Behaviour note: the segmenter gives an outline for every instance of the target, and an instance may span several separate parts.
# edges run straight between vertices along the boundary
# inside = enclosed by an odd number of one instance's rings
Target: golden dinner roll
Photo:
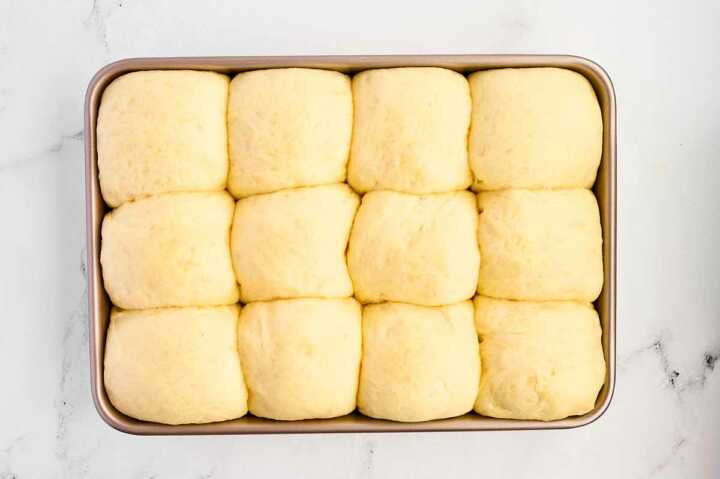
[[[473,106],[469,142],[469,161],[475,178],[473,189],[478,190],[493,190],[507,188],[566,188],[591,187],[594,183],[602,152],[602,117],[597,98],[589,81],[581,74],[562,68],[492,69],[475,73],[469,77]]]
[[[406,422],[413,422],[458,416],[471,411],[477,395],[480,376],[480,360],[477,335],[473,323],[473,308],[470,300],[460,303],[439,307],[425,307],[399,303],[387,303],[365,306],[363,310],[363,351],[358,400],[358,407],[361,413],[371,417]]]
[[[548,191],[510,190],[482,193],[477,196],[480,213],[478,236],[483,261],[480,267],[478,292],[487,296],[520,300],[573,300],[591,302],[599,296],[603,285],[602,235],[597,201],[591,191],[584,189]]]
[[[104,364],[104,382],[110,401],[120,412],[140,420],[171,424],[203,423],[227,420],[244,416],[247,411],[247,395],[236,345],[236,331],[239,307],[234,305],[208,308],[171,308],[136,311],[112,310],[107,335]]]
[[[366,303],[394,301],[433,306],[454,303],[471,298],[476,290],[480,257],[476,238],[477,230],[477,216],[475,199],[472,193],[465,191],[421,196],[385,191],[366,193],[357,213],[349,241],[348,264],[357,300]]]
[[[352,295],[353,291],[346,264],[345,253],[352,223],[359,201],[358,196],[345,184],[301,188],[254,196],[239,200],[236,207],[231,237],[232,254],[235,273],[240,286],[240,297],[243,302],[298,297],[347,297]]]
[[[112,81],[103,92],[98,114],[97,131],[98,172],[102,196],[108,205],[115,207],[129,200],[160,193],[184,191],[212,191],[225,189],[228,170],[226,113],[229,78],[213,72],[191,71],[139,71],[123,75]]]
[[[249,393],[249,411],[259,417],[283,420],[296,420],[342,416],[355,410],[361,351],[361,307],[353,298],[340,299],[295,299],[250,303],[242,310],[238,331],[238,345]]]
[[[586,413],[594,408],[596,399],[605,379],[605,367],[598,314],[589,303],[563,302],[521,302],[493,299],[480,296],[475,299],[475,319],[480,341],[480,348],[483,368],[475,411],[483,415],[500,418],[529,419],[548,421]]]
[[[355,190],[361,192],[385,189],[420,194],[466,189],[471,183],[471,175],[467,160],[467,138],[470,120],[471,99],[467,80],[459,73],[442,68],[421,67],[368,70],[355,75],[353,82],[354,119],[351,153],[348,169],[348,181]]]
[[[124,204],[106,215],[102,225],[101,261],[104,284],[113,304],[124,309],[142,309],[172,306],[210,306],[236,303],[240,297],[232,266],[229,241],[234,207],[234,200],[225,192],[208,193],[174,193],[156,196]]]
[[[352,126],[352,99],[350,78],[346,75],[333,71],[298,68],[246,71],[235,76],[230,85],[228,116],[230,167],[228,189],[236,198],[288,188],[341,182],[345,180]]]

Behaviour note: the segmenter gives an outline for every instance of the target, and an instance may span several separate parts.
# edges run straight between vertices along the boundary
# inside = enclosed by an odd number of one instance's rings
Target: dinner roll
[[[471,175],[467,160],[467,138],[470,120],[471,99],[467,80],[459,73],[442,68],[422,67],[368,70],[355,75],[353,82],[354,119],[351,153],[348,169],[348,181],[355,190],[361,192],[384,189],[421,194],[465,189],[471,185]]]
[[[259,70],[239,74],[232,80],[229,93],[228,120],[230,163],[228,190],[237,198],[295,187],[341,182],[345,180],[352,126],[352,102],[350,78],[340,72],[298,68]]]
[[[353,220],[359,201],[358,197],[346,184],[302,188],[249,197],[238,201],[235,213],[231,237],[232,254],[235,273],[240,286],[240,297],[243,302],[283,298],[306,297],[351,297],[353,290],[346,263],[345,252]]]
[[[239,308],[233,305],[208,308],[174,308],[128,311],[112,309],[105,348],[104,382],[110,401],[120,412],[137,419],[168,424],[203,423],[235,419],[247,413],[247,395],[236,346],[236,328]]]
[[[399,303],[388,303],[366,306],[363,310],[363,351],[358,402],[360,412],[371,417],[406,422],[422,421],[457,416],[471,411],[477,395],[480,376],[480,361],[477,337],[473,322],[473,308],[470,300],[461,303],[440,307],[425,307]]]
[[[316,418],[330,418],[347,414],[355,410],[361,351],[361,307],[353,298],[340,299],[297,299],[250,303],[242,310],[238,332],[239,351],[249,391],[249,411],[256,416],[282,420],[296,420]]]
[[[591,187],[594,183],[602,152],[602,117],[597,98],[589,81],[581,74],[562,68],[524,68],[480,71],[469,76],[473,105],[469,144],[469,160],[475,179],[473,188],[477,190],[491,190],[507,188],[564,188]]]
[[[419,196],[386,191],[366,193],[357,213],[349,241],[348,264],[357,300],[366,303],[397,301],[431,306],[455,303],[472,297],[476,288],[480,258],[476,241],[477,219],[474,196],[467,191]]]
[[[478,290],[482,295],[519,300],[563,300],[594,301],[600,294],[603,284],[602,236],[597,200],[588,189],[548,191],[510,190],[480,193],[478,197],[480,212],[478,235],[482,259]]]
[[[126,74],[112,81],[103,92],[97,123],[98,174],[102,194],[106,203],[115,207],[129,200],[159,193],[186,191],[211,191],[224,189],[228,171],[226,111],[229,80],[227,76],[211,72],[191,71],[139,71]]]
[[[207,193],[171,193],[124,204],[105,216],[102,226],[101,261],[104,284],[113,304],[124,309],[141,309],[172,306],[205,306],[231,304],[238,301],[239,293],[232,266],[229,243],[234,200],[225,192]]]
[[[605,364],[601,340],[601,331],[598,315],[589,303],[569,302],[520,302],[492,299],[480,296],[475,299],[475,319],[479,336],[483,370],[475,410],[482,415],[500,418],[554,420],[586,413],[594,408],[596,399],[605,379]]]

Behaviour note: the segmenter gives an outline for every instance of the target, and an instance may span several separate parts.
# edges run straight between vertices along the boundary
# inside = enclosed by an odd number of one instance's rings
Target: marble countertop
[[[0,478],[92,477],[171,478],[248,477],[410,477],[466,476],[532,478],[545,477],[720,478],[720,307],[720,93],[720,5],[716,2],[626,2],[611,0],[589,7],[578,2],[435,2],[413,6],[370,0],[350,9],[338,1],[312,8],[305,2],[207,2],[202,9],[189,2],[94,1],[34,2],[7,0],[0,3],[0,376]],[[576,430],[535,432],[194,437],[135,437],[112,430],[101,421],[91,402],[88,367],[83,192],[82,107],[84,90],[93,73],[107,62],[131,56],[407,53],[534,53],[576,53],[602,63],[614,80],[618,101],[619,153],[619,234],[618,371],[615,397],[607,413],[594,424]]]

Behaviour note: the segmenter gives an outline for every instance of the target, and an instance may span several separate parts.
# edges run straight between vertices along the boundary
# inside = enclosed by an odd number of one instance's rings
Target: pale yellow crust
[[[235,419],[247,413],[247,396],[235,340],[239,308],[235,305],[209,308],[172,308],[137,311],[124,311],[113,309],[107,334],[104,364],[104,384],[111,402],[120,412],[140,420],[170,424],[204,423]]]
[[[141,309],[172,306],[208,306],[230,304],[238,301],[239,293],[232,266],[230,254],[230,230],[234,209],[234,200],[225,192],[210,193],[172,193],[127,203],[106,215],[102,223],[101,261],[104,284],[113,304],[124,309]]]
[[[386,191],[366,193],[357,213],[349,241],[348,264],[357,299],[363,303],[393,301],[432,306],[450,304],[469,299],[474,295],[477,284],[480,256],[476,239],[477,221],[476,203],[473,194],[467,191],[420,196]]]
[[[351,152],[348,170],[348,182],[356,191],[389,190],[420,194],[467,189],[471,183],[471,175],[467,160],[467,138],[470,120],[471,103],[468,82],[460,73],[441,68],[424,67],[369,70],[357,74],[353,79],[354,120]]]
[[[104,91],[99,109],[97,127],[98,172],[103,199],[114,208],[129,200],[162,193],[185,191],[218,191],[225,188],[228,169],[226,115],[229,77],[212,72],[190,71],[140,71],[126,74],[114,80]]]
[[[297,299],[250,303],[242,310],[238,332],[238,345],[249,393],[249,411],[256,416],[281,420],[297,420],[317,418],[329,418],[348,414],[355,409],[361,353],[361,307],[353,298],[340,299]]]
[[[573,300],[591,302],[599,297],[603,284],[602,234],[597,201],[591,191],[583,189],[546,191],[510,190],[482,193],[477,196],[480,212],[478,238],[483,261],[480,266],[478,292],[486,296],[520,300]]]
[[[120,412],[141,420],[170,424],[205,423],[253,415],[278,420],[331,419],[358,410],[371,417],[409,423],[459,416],[473,410],[485,416],[548,421],[590,412],[606,376],[598,315],[591,306],[603,287],[602,235],[597,201],[591,192],[602,153],[602,115],[591,85],[581,74],[556,68],[486,70],[468,76],[438,67],[372,69],[351,77],[340,72],[301,68],[249,71],[234,77],[199,71],[153,71],[129,73],[114,80],[103,93],[97,127],[99,181],[104,201],[113,208],[103,220],[100,260],[105,287],[114,305],[106,338],[104,381],[109,398]]]
[[[236,207],[231,237],[232,254],[235,273],[240,286],[240,297],[243,302],[300,297],[314,297],[327,298],[352,296],[353,290],[346,263],[345,253],[353,219],[359,203],[359,198],[346,184],[301,188],[254,196],[239,200]]]
[[[363,310],[363,352],[358,399],[358,407],[361,413],[371,417],[406,422],[414,422],[458,416],[471,411],[477,395],[480,375],[480,360],[477,335],[473,323],[473,307],[470,301],[442,307],[424,307],[398,303],[387,303],[365,306]]]
[[[589,303],[562,302],[518,302],[479,297],[475,298],[475,320],[479,336],[483,368],[475,411],[483,415],[492,417],[549,421],[586,413],[594,408],[596,399],[605,379],[605,363],[601,341],[601,329],[597,313]]]
[[[348,76],[334,71],[294,68],[245,72],[235,76],[230,85],[228,109],[228,123],[230,166],[228,189],[236,198],[288,188],[341,182],[345,181],[352,126],[352,103],[351,84]]]
[[[469,161],[475,178],[473,186],[474,190],[492,190],[510,188],[588,188],[593,185],[602,154],[602,117],[597,98],[588,80],[577,72],[559,68],[523,68],[480,71],[469,76],[473,104],[469,143]]]

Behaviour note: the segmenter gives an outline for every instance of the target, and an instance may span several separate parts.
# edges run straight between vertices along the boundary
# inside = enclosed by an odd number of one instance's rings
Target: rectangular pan
[[[611,400],[615,383],[616,358],[615,347],[616,319],[616,109],[614,89],[606,72],[596,63],[580,57],[560,55],[391,55],[387,56],[329,56],[150,58],[126,59],[108,65],[99,70],[88,85],[85,100],[84,121],[87,255],[88,274],[89,340],[92,396],[98,413],[107,424],[126,433],[149,435],[185,435],[218,434],[376,432],[490,430],[564,429],[590,424],[605,412]],[[215,71],[229,74],[256,69],[291,67],[303,67],[335,70],[351,74],[365,69],[410,66],[439,66],[465,73],[492,68],[552,66],[574,70],[585,76],[593,85],[600,104],[603,118],[603,154],[594,190],[599,202],[603,235],[604,287],[595,305],[599,313],[603,332],[602,340],[607,366],[606,380],[593,410],[585,415],[549,422],[487,418],[472,413],[456,418],[419,423],[400,423],[369,418],[356,413],[335,419],[288,422],[266,420],[250,416],[221,423],[173,426],[140,421],[123,415],[109,401],[103,382],[104,343],[111,305],[104,290],[100,267],[100,229],[103,216],[107,208],[101,196],[98,180],[96,141],[96,125],[98,109],[103,91],[114,78],[131,71],[188,69]]]

